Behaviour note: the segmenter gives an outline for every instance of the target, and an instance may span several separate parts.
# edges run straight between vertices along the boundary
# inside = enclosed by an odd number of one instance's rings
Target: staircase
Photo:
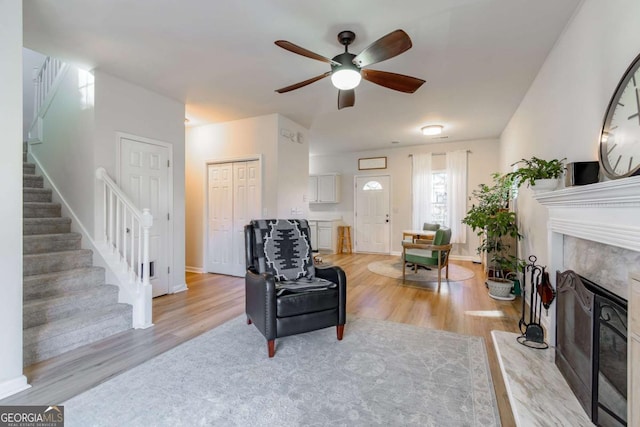
[[[105,272],[103,268],[93,266],[91,250],[81,249],[81,234],[71,232],[71,219],[61,217],[61,205],[52,201],[52,190],[43,188],[43,177],[35,174],[35,165],[28,163],[25,143],[23,157],[23,273],[24,295],[23,324],[24,367],[131,328],[132,322],[132,306],[118,303],[118,287],[105,284]]]

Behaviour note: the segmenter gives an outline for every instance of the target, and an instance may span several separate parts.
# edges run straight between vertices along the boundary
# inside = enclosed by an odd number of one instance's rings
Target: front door
[[[356,189],[355,212],[356,217],[355,236],[355,244],[356,252],[390,253],[390,218],[389,214],[390,208],[390,176],[361,176],[356,178]]]
[[[120,186],[129,197],[138,209],[149,208],[153,218],[153,225],[150,231],[149,244],[150,276],[154,297],[168,293],[170,273],[169,267],[170,263],[169,249],[170,235],[170,152],[169,147],[127,137],[120,136]]]

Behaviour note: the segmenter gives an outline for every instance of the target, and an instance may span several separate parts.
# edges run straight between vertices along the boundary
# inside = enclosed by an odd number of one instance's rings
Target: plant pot
[[[507,279],[491,278],[487,280],[487,285],[489,289],[489,296],[496,299],[513,299],[516,297],[510,293],[513,287],[513,281]]]
[[[556,178],[550,179],[535,179],[535,185],[532,185],[531,188],[535,193],[539,193],[552,191],[556,189],[560,180]]]

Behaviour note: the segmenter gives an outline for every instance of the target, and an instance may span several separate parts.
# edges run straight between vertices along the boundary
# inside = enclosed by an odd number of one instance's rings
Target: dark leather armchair
[[[293,220],[273,219],[271,220],[253,220],[250,224],[245,226],[245,239],[247,272],[245,278],[247,324],[254,324],[267,340],[269,358],[275,355],[275,339],[295,334],[307,332],[336,325],[338,341],[342,339],[346,317],[346,275],[340,267],[322,267],[314,266],[312,256],[308,222],[304,220]]]

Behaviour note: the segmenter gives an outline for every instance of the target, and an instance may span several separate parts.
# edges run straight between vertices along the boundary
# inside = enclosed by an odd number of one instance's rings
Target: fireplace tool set
[[[540,318],[542,307],[544,307],[546,312],[555,298],[556,293],[550,282],[549,275],[545,270],[545,266],[536,265],[537,257],[532,254],[529,258],[530,263],[525,265],[523,272],[522,295],[522,316],[519,322],[519,329],[523,334],[516,339],[520,344],[537,349],[547,349],[548,345],[544,340],[544,331],[540,323]],[[531,286],[529,306],[527,320],[527,309],[525,303],[526,291],[528,283]],[[527,275],[529,275],[529,283],[527,281]]]

